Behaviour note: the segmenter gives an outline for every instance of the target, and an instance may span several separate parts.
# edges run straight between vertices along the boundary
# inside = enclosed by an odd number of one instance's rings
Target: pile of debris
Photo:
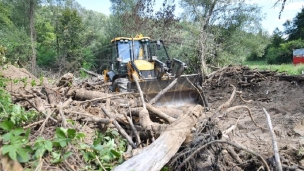
[[[249,130],[253,129],[261,131],[264,135],[270,135],[267,126],[267,122],[261,124],[255,113],[257,102],[263,103],[268,101],[257,100],[259,92],[264,91],[262,86],[267,83],[278,81],[282,77],[278,77],[276,72],[251,70],[247,67],[239,66],[230,66],[219,70],[209,75],[203,85],[211,109],[207,112],[201,105],[190,105],[179,107],[166,106],[160,107],[143,101],[139,93],[118,93],[109,91],[110,83],[104,83],[102,76],[88,71],[84,71],[93,76],[89,79],[79,81],[70,73],[64,75],[55,83],[49,83],[47,79],[41,80],[24,71],[13,66],[10,66],[0,72],[3,77],[13,80],[15,77],[26,78],[27,85],[8,84],[6,88],[11,94],[14,102],[20,104],[28,110],[35,110],[45,115],[35,122],[23,128],[31,128],[33,140],[38,136],[42,136],[46,139],[54,137],[55,128],[60,126],[66,128],[72,127],[86,133],[85,142],[91,144],[95,130],[104,132],[108,129],[116,129],[127,140],[129,148],[124,155],[125,161],[113,170],[161,170],[166,164],[175,170],[270,170],[276,167],[277,163],[272,159],[273,154],[269,148],[266,154],[257,150],[251,146],[244,145],[246,130],[241,128],[244,124],[250,126]],[[85,164],[75,148],[74,157],[55,166],[63,170],[73,170],[73,167],[82,168]],[[304,167],[299,161],[289,160],[281,165],[285,170]],[[53,165],[48,160],[44,160],[44,169]],[[77,124],[72,124],[67,120],[73,120]],[[229,119],[234,121],[225,123]],[[34,80],[37,84],[31,85]],[[298,85],[302,85],[298,80]]]

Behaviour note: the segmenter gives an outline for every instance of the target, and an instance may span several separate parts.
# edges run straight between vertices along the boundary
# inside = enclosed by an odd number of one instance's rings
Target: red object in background
[[[304,49],[294,49],[293,52],[293,64],[295,65],[301,63],[303,63],[304,65]]]
[[[294,55],[293,60],[293,64],[295,64],[295,65],[300,63],[304,64],[304,57],[295,57]]]

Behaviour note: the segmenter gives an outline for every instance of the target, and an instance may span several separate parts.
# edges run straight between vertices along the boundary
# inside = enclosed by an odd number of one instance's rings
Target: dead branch
[[[233,87],[233,91],[228,101],[227,101],[218,107],[217,109],[212,116],[212,118],[218,117],[216,116],[220,113],[218,112],[225,108],[229,107],[232,101],[235,96],[236,92],[236,87],[233,85],[231,84],[229,85]]]
[[[248,103],[252,102],[254,100],[244,100],[242,96],[242,91],[238,91],[236,92],[239,96],[239,97],[243,102]]]
[[[167,122],[171,123],[175,121],[176,119],[170,116],[169,116],[165,113],[159,110],[155,107],[152,105],[148,103],[146,103],[146,106],[148,110],[155,114],[159,117],[166,120]]]
[[[23,127],[23,129],[25,129],[29,128],[33,126],[35,126],[44,122],[44,120],[39,120],[41,121],[38,121]]]
[[[221,140],[217,140],[209,142],[205,144],[204,144],[198,148],[193,152],[180,164],[179,169],[184,166],[187,162],[203,149],[213,144],[220,143],[224,143],[232,146],[241,150],[243,150],[254,155],[255,157],[256,155],[261,162],[262,162],[265,167],[267,171],[270,171],[270,169],[267,163],[263,157],[259,154],[249,149],[247,149],[235,143],[227,141]]]
[[[272,139],[272,141],[274,153],[276,164],[276,166],[277,170],[282,171],[282,166],[281,164],[279,152],[276,140],[276,137],[274,133],[272,125],[270,116],[264,107],[263,110],[266,116],[269,129]]]
[[[52,110],[48,110],[47,113],[48,113],[45,120],[44,121],[38,130],[39,131],[41,132],[39,134],[41,135],[44,130],[46,124],[49,118],[51,118],[51,116],[54,112],[56,110],[50,111]],[[57,121],[56,122],[57,124]]]
[[[243,163],[242,159],[239,158],[239,156],[231,146],[227,146],[226,148],[231,157],[236,160],[238,164],[239,164]]]
[[[247,109],[249,115],[251,119],[255,126],[261,129],[266,129],[260,126],[255,122],[253,117],[251,113],[251,109],[250,111],[249,107],[245,106],[233,106],[235,107],[231,107],[227,109],[224,113],[227,115],[229,112],[239,109],[243,108]]]
[[[133,119],[131,119],[124,113],[125,118],[127,119],[131,127],[133,132],[135,135],[137,145],[141,148],[141,141],[137,130],[136,129],[136,128],[133,123],[132,120]]]
[[[98,74],[92,71],[87,70],[83,68],[79,68],[88,74],[92,76],[98,77],[98,78],[103,80],[103,75]]]
[[[220,69],[213,72],[206,77],[208,78],[205,82],[205,83],[208,82],[210,82],[217,73],[220,73],[228,68],[229,67],[224,67]]]
[[[45,86],[46,87],[44,87],[47,94],[48,100],[51,106],[53,107],[57,104],[56,93],[55,91]]]
[[[133,73],[132,75],[133,79],[135,82],[137,87],[137,91],[139,92],[142,102],[144,110],[145,108],[146,110],[145,100],[144,99],[143,92],[142,92],[139,84],[137,78],[135,74]]]
[[[62,104],[58,106],[58,110],[60,115],[61,115],[63,128],[64,127],[68,126],[67,125],[66,119],[65,118],[63,109],[67,107],[71,104],[73,100],[70,98],[67,100]]]
[[[113,116],[103,107],[101,108],[105,115],[106,115],[110,118],[109,119],[113,120],[113,123],[118,130],[121,135],[126,138],[130,145],[131,145],[135,150],[136,146],[129,135],[126,132],[119,124]]]
[[[123,92],[125,93],[121,93],[110,95],[102,93],[102,96],[104,97],[96,97],[90,100],[87,100],[79,102],[80,104],[90,102],[96,101],[105,100],[109,98],[118,97],[124,95],[130,94],[134,94],[135,93],[127,92]],[[88,97],[87,99],[89,99]]]

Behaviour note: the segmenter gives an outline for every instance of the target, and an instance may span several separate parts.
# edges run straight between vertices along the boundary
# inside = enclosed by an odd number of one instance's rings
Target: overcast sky
[[[247,0],[251,3],[255,3],[262,7],[263,13],[267,14],[266,15],[266,17],[262,22],[262,24],[265,30],[269,30],[267,31],[271,34],[276,27],[283,31],[283,23],[288,19],[292,20],[296,15],[297,13],[301,11],[302,6],[304,6],[304,0],[291,0],[293,1],[287,3],[285,6],[284,10],[281,15],[281,19],[278,18],[281,7],[279,6],[274,8],[273,6],[276,1],[277,0]],[[110,7],[111,5],[110,0],[77,0],[81,5],[87,9],[96,11],[101,12],[107,15],[111,14],[110,13]],[[182,9],[178,7],[176,11],[177,13],[181,13]],[[163,2],[163,0],[156,0],[156,4],[158,2]],[[174,1],[179,2],[179,0]]]

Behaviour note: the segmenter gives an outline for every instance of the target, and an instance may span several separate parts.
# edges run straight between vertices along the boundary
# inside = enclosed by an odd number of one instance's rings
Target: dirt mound
[[[7,84],[5,88],[8,91],[12,92],[16,92],[20,89],[22,88],[26,89],[30,89],[31,87],[35,85],[40,84],[38,79],[24,68],[18,68],[12,65],[7,65],[3,66],[0,66],[0,76],[4,78],[8,79],[11,84]]]

